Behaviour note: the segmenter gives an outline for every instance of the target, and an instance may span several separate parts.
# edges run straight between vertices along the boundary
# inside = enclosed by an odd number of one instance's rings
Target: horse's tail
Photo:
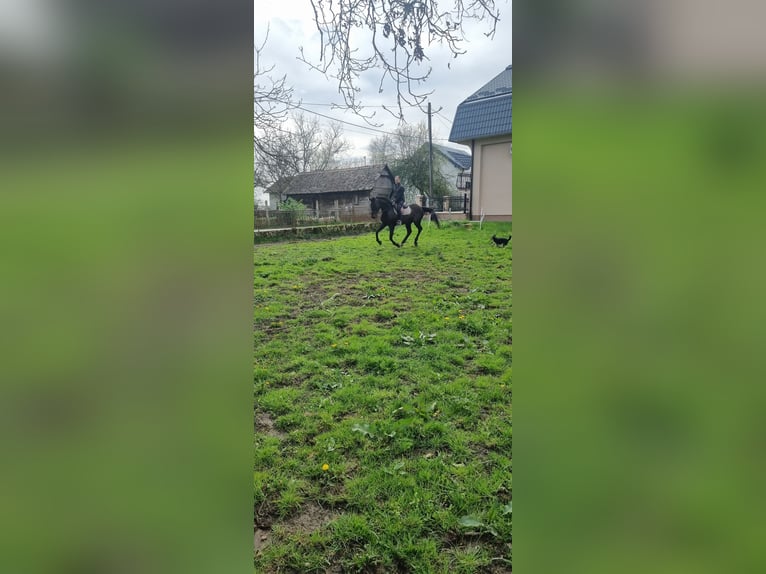
[[[429,207],[423,207],[423,209],[424,213],[428,213],[431,215],[431,219],[436,223],[437,227],[440,227],[440,222],[434,209]]]

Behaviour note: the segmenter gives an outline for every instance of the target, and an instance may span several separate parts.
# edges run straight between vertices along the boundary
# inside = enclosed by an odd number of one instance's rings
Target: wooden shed
[[[290,198],[301,202],[309,208],[318,211],[336,210],[354,206],[362,206],[367,204],[369,197],[380,195],[388,196],[393,186],[393,174],[387,165],[380,164],[357,167],[299,173],[285,181],[281,180],[270,187],[266,192],[271,194],[278,193],[282,200]]]

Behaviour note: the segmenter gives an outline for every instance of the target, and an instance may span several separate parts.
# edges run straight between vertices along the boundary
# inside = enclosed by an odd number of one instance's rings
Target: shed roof
[[[372,191],[379,176],[384,174],[392,179],[394,178],[386,164],[377,164],[358,167],[317,171],[300,173],[286,180],[280,180],[268,188],[267,193],[280,192],[284,195],[304,195],[368,191]]]
[[[512,65],[509,65],[499,74],[478,90],[466,98],[457,108],[449,139],[454,142],[463,143],[476,139],[512,133]]]

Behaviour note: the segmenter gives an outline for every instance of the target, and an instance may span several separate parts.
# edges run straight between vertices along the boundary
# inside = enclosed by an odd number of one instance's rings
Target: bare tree
[[[424,120],[417,124],[401,124],[394,132],[399,150],[400,159],[410,157],[428,141],[428,127]]]
[[[338,156],[350,148],[350,144],[343,136],[343,130],[342,125],[338,122],[330,122],[324,129],[321,135],[322,144],[319,147],[309,167],[313,170],[320,170],[339,165]]]
[[[275,67],[263,64],[262,55],[269,35],[268,30],[262,44],[255,46],[254,99],[254,184],[263,187],[301,172],[325,169],[331,165],[337,156],[350,147],[344,138],[341,123],[334,122],[323,128],[317,118],[309,118],[303,113],[290,114],[291,110],[299,106],[300,102],[293,102],[293,88],[287,85],[287,76],[274,78],[271,73]]]
[[[281,126],[288,116],[288,112],[292,106],[293,88],[286,84],[286,76],[276,78],[271,75],[275,65],[267,66],[262,61],[262,54],[270,33],[268,27],[262,44],[255,46],[254,91],[254,186],[264,186],[264,182],[271,181],[274,172],[283,172],[283,167],[276,167],[282,162],[280,154],[276,152],[283,142],[273,140],[274,134],[279,139],[281,130]],[[270,160],[266,162],[262,161],[264,155],[270,156]]]
[[[396,128],[392,134],[384,134],[372,140],[367,148],[375,162],[387,163],[394,173],[401,176],[404,185],[408,190],[410,201],[415,190],[422,194],[428,194],[429,175],[428,128],[424,121],[417,124],[403,124]],[[441,197],[449,194],[450,190],[449,184],[439,170],[435,168],[434,173],[432,192],[434,197]]]
[[[262,54],[270,33],[267,27],[266,36],[261,44],[255,47],[254,88],[254,126],[256,130],[263,129],[273,129],[281,124],[286,119],[288,111],[292,106],[293,88],[286,85],[286,76],[274,78],[271,74],[275,65],[267,66],[262,63]]]
[[[402,124],[391,133],[386,133],[371,140],[367,148],[375,163],[390,163],[401,160],[411,155],[424,143],[428,140],[428,129],[425,121],[418,124]]]
[[[337,157],[349,148],[349,144],[344,138],[341,124],[334,122],[324,127],[316,117],[308,117],[301,112],[289,115],[291,121],[277,126],[271,126],[263,129],[263,137],[256,138],[255,145],[256,182],[265,187],[279,181],[287,182],[290,177],[302,172],[322,170],[332,167],[337,163]]]
[[[493,37],[500,14],[494,0],[456,0],[448,3],[444,0],[311,0],[315,23],[320,35],[319,63],[313,62],[300,47],[301,59],[315,69],[337,80],[339,91],[348,107],[362,116],[362,105],[359,99],[360,89],[357,84],[361,74],[370,70],[381,70],[379,91],[383,91],[386,80],[392,82],[396,88],[396,107],[385,109],[401,119],[405,106],[417,106],[422,109],[430,92],[422,92],[417,88],[432,72],[422,64],[427,59],[426,48],[436,43],[447,46],[454,58],[466,52],[460,47],[465,39],[463,26],[469,21],[486,21],[488,25],[487,37]],[[359,40],[366,33],[370,43]]]
[[[387,133],[372,139],[368,145],[368,151],[370,155],[372,163],[379,164],[390,164],[398,158],[399,152],[397,144],[394,136]]]

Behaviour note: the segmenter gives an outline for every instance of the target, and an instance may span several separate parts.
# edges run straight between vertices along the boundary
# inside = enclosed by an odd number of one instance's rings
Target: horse
[[[425,213],[430,213],[433,220],[439,228],[440,223],[434,209],[427,207],[422,207],[417,204],[409,204],[410,213],[398,216],[395,208],[392,202],[387,198],[374,196],[370,197],[371,207],[371,218],[376,219],[380,210],[381,226],[376,231],[376,240],[380,246],[382,244],[378,234],[384,227],[389,226],[389,240],[397,247],[401,247],[406,241],[411,234],[411,227],[413,223],[417,227],[418,231],[414,240],[414,245],[417,246],[419,236],[422,230],[421,221]],[[396,243],[393,238],[394,229],[398,219],[401,223],[406,226],[407,232],[400,244]]]

